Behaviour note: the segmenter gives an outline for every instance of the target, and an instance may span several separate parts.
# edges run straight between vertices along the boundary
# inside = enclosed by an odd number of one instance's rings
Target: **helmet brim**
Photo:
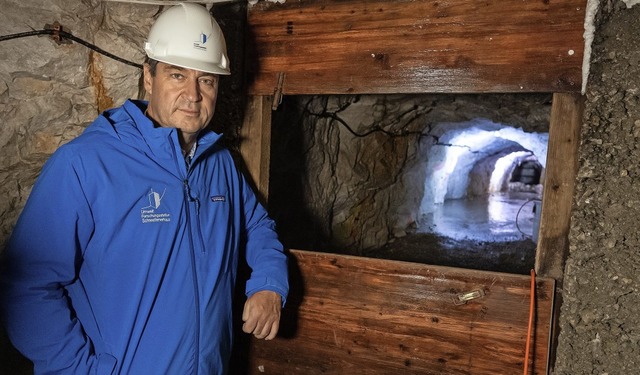
[[[151,59],[168,64],[177,66],[188,69],[193,69],[199,71],[220,75],[230,75],[231,73],[229,67],[222,67],[219,65],[214,63],[199,61],[195,61],[192,59],[185,58],[177,56],[169,56],[157,57],[149,56]]]

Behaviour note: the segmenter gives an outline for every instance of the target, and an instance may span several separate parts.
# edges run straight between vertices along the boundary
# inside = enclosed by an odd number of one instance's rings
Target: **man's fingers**
[[[271,329],[268,335],[265,339],[266,340],[271,340],[275,338],[278,332],[279,328],[279,321],[276,321],[272,324]]]
[[[257,320],[252,326],[246,328],[253,328],[249,331],[244,332],[251,333],[257,338],[262,339],[266,337],[270,334],[271,330],[272,323],[270,322]]]
[[[266,337],[269,332],[268,328],[264,327],[260,330],[256,329],[254,332],[254,336],[259,339],[262,339]]]
[[[247,304],[245,304],[243,310],[242,317],[242,321],[245,322],[249,319],[250,314],[249,309],[250,311],[250,306]]]
[[[279,329],[279,321],[270,322],[266,322],[262,325],[257,321],[251,320],[247,321],[243,324],[243,331],[246,333],[253,334],[256,338],[270,340],[276,337],[277,333]]]
[[[255,337],[259,339],[271,340],[276,337],[278,330],[279,326],[279,322],[273,322],[266,324],[261,328],[257,327],[253,332]]]
[[[243,331],[246,333],[253,333],[255,329],[255,322],[245,322],[242,327]]]
[[[250,319],[251,314],[250,313],[251,308],[249,304],[245,304],[243,311],[242,318],[242,319],[244,323],[242,327],[243,331],[246,333],[252,333],[255,328],[256,323],[255,319]]]

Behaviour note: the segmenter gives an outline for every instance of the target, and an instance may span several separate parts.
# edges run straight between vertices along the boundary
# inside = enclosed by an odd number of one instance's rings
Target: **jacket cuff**
[[[285,305],[288,294],[288,286],[284,286],[272,279],[266,278],[258,278],[256,279],[252,278],[247,281],[245,293],[247,297],[249,297],[257,292],[266,290],[276,292],[281,296],[282,300],[282,307],[286,306]]]

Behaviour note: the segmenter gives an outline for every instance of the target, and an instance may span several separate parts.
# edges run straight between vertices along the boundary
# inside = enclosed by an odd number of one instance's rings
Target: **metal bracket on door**
[[[468,301],[476,299],[485,296],[485,293],[483,289],[479,289],[468,292],[456,294],[453,298],[453,303],[456,305],[462,305],[467,303]]]
[[[272,105],[272,110],[275,111],[281,103],[283,94],[282,95],[285,73],[283,72],[279,72],[278,75],[278,80],[276,88],[274,90],[274,97]]]

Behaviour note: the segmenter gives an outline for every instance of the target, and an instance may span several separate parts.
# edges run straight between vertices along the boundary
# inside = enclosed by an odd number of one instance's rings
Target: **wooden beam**
[[[296,0],[283,3],[260,2],[248,9],[248,33],[250,42],[248,60],[249,91],[255,95],[272,95],[280,72],[286,73],[283,94],[422,93],[556,92],[577,92],[581,89],[584,42],[583,36],[586,0],[529,1],[515,0],[488,1],[466,0]]]
[[[569,249],[568,237],[575,182],[578,166],[578,155],[580,139],[580,132],[583,119],[584,103],[584,97],[579,94],[555,93],[553,99],[551,113],[547,159],[545,174],[542,205],[535,268],[538,275],[554,278],[558,282],[562,282],[564,263]]]
[[[282,316],[280,334],[272,341],[256,340],[247,335],[239,335],[237,346],[246,349],[244,353],[235,352],[234,374],[459,374],[489,375],[522,373],[528,328],[531,279],[526,276],[425,265],[421,264],[296,250],[292,250],[290,260],[290,295]],[[532,337],[530,374],[545,374],[547,369],[548,344],[554,292],[554,279],[538,278],[536,282],[535,329]],[[462,304],[458,296],[467,293],[475,297]]]
[[[575,186],[575,180],[578,168],[578,156],[580,140],[580,133],[583,120],[584,104],[584,97],[578,94],[565,94],[555,93],[553,98],[550,123],[549,140],[544,183],[543,198],[535,265],[536,274],[557,280],[557,291],[552,323],[552,331],[550,343],[550,354],[551,372],[555,363],[559,323],[558,319],[563,299],[562,292],[562,284],[564,272],[564,264],[569,251],[569,236],[571,211]]]
[[[268,96],[250,96],[247,100],[244,114],[244,121],[239,133],[240,139],[240,152],[252,183],[255,187],[263,202],[265,203],[268,197],[269,181],[270,155],[271,139],[271,123],[272,97]]]

